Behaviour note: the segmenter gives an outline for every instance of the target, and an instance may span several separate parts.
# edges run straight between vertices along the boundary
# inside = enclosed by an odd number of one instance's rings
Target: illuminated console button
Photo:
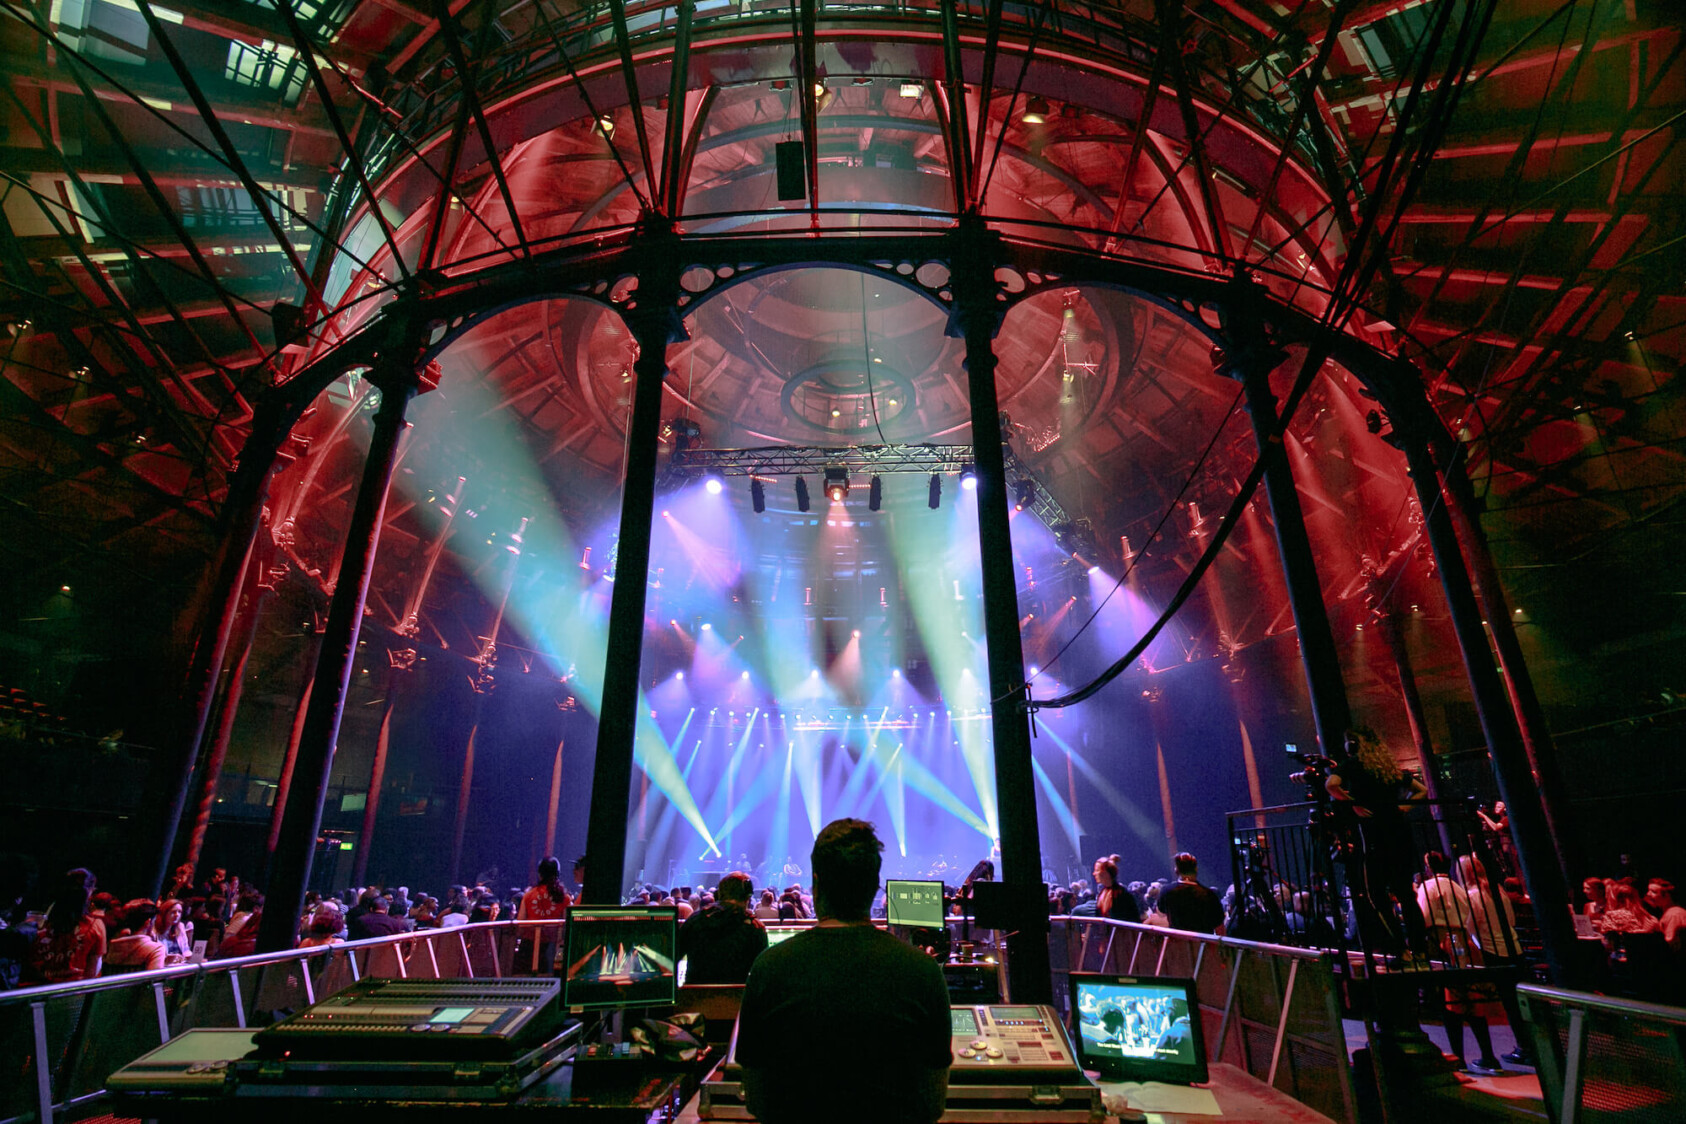
[[[978,1039],[971,1042],[971,1048],[975,1050],[982,1050],[986,1048],[988,1044],[986,1040]]]
[[[408,1028],[411,1032],[427,1032],[430,1028],[430,1024],[424,1022],[413,1024]]]
[[[973,1050],[966,1048],[959,1051],[959,1057],[969,1059],[976,1056]]]
[[[988,1057],[993,1058],[999,1058],[1003,1056],[1003,1052],[999,1049],[994,1047],[990,1047],[985,1051]]]

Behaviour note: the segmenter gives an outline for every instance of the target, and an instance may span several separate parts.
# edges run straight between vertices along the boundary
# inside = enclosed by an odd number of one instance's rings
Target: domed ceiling
[[[1682,211],[1680,27],[1664,3],[1282,4],[1245,0],[953,7],[945,62],[944,5],[717,3],[675,6],[395,0],[56,1],[3,8],[4,350],[0,548],[19,605],[88,579],[91,599],[157,597],[160,636],[183,636],[254,405],[408,293],[436,291],[531,259],[611,250],[652,207],[696,239],[812,234],[817,241],[947,229],[968,199],[1003,237],[1211,277],[1247,271],[1274,296],[1316,318],[1339,304],[1344,332],[1419,365],[1431,403],[1464,447],[1501,563],[1525,591],[1531,568],[1607,549],[1637,552],[1681,497]],[[441,387],[416,401],[369,605],[378,622],[459,651],[481,644],[510,536],[552,525],[554,556],[522,572],[609,566],[636,345],[602,292],[542,293],[480,321],[440,355]],[[1215,373],[1211,340],[1182,314],[1142,295],[1045,278],[1000,324],[998,391],[1016,461],[1070,518],[1087,520],[1099,558],[1154,588],[1174,588],[1257,454],[1237,385]],[[969,444],[963,351],[927,278],[823,264],[700,282],[667,358],[665,457],[692,424],[696,448]],[[1429,615],[1423,673],[1457,675],[1403,462],[1352,374],[1328,363],[1294,418],[1289,449],[1355,691],[1393,689],[1359,634],[1378,600]],[[271,490],[270,576],[310,604],[332,586],[371,414],[368,384],[354,373],[331,386],[293,430]],[[1244,519],[1190,619],[1188,655],[1224,655],[1292,630],[1263,501]],[[1641,583],[1674,629],[1674,562]],[[1282,392],[1305,357],[1296,350],[1276,375]],[[65,672],[57,690],[86,700],[87,686]],[[486,534],[452,531],[460,510]]]

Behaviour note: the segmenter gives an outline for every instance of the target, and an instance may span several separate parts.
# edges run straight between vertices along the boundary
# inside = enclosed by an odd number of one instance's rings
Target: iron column
[[[378,381],[382,395],[346,539],[344,556],[322,639],[290,791],[282,816],[278,843],[269,874],[270,885],[258,940],[259,951],[278,951],[293,947],[314,859],[324,802],[327,796],[338,734],[356,653],[366,597],[408,404],[419,388],[418,370],[392,365]]]
[[[997,298],[995,237],[977,215],[967,215],[955,234],[951,270],[955,324],[963,337],[972,422],[974,462],[997,804],[1001,836],[1003,881],[1013,889],[1015,904],[1029,904],[1032,895],[1045,901],[1029,720],[1023,701],[1025,680],[1013,557],[993,340],[1002,320]],[[1008,939],[1009,986],[1014,1003],[1052,1002],[1051,973],[1044,905],[1041,925],[1027,915]]]

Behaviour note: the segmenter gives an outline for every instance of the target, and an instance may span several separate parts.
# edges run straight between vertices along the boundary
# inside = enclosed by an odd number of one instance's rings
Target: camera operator
[[[1362,937],[1373,952],[1379,946],[1403,956],[1402,968],[1419,962],[1426,967],[1429,948],[1423,918],[1417,907],[1412,875],[1415,867],[1407,824],[1399,806],[1404,786],[1409,782],[1411,799],[1420,798],[1426,791],[1418,780],[1401,771],[1385,748],[1367,731],[1350,730],[1338,748],[1324,786],[1333,803],[1335,830],[1344,837],[1343,858]]]

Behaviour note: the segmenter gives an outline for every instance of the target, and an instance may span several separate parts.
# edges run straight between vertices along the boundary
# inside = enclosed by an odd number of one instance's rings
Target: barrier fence
[[[277,953],[263,954],[0,993],[0,1057],[23,1060],[6,1064],[16,1080],[0,1083],[0,1124],[64,1119],[102,1097],[104,1081],[111,1073],[188,1029],[260,1027],[328,996],[366,976],[432,979],[505,977],[532,966],[521,939],[536,935],[534,947],[549,947],[556,941],[562,921],[488,922]]]
[[[1534,985],[1522,985],[1516,993],[1533,1038],[1546,1114],[1553,1124],[1592,1124],[1619,1120],[1627,1124],[1673,1124],[1686,1118],[1686,1009]]]
[[[1069,972],[1083,971],[1194,978],[1209,1061],[1234,1065],[1332,1119],[1356,1124],[1357,1112],[1331,953],[1289,946],[1228,938],[1094,917],[1054,917],[1051,947],[1054,962],[1056,1002],[1069,1018]]]

